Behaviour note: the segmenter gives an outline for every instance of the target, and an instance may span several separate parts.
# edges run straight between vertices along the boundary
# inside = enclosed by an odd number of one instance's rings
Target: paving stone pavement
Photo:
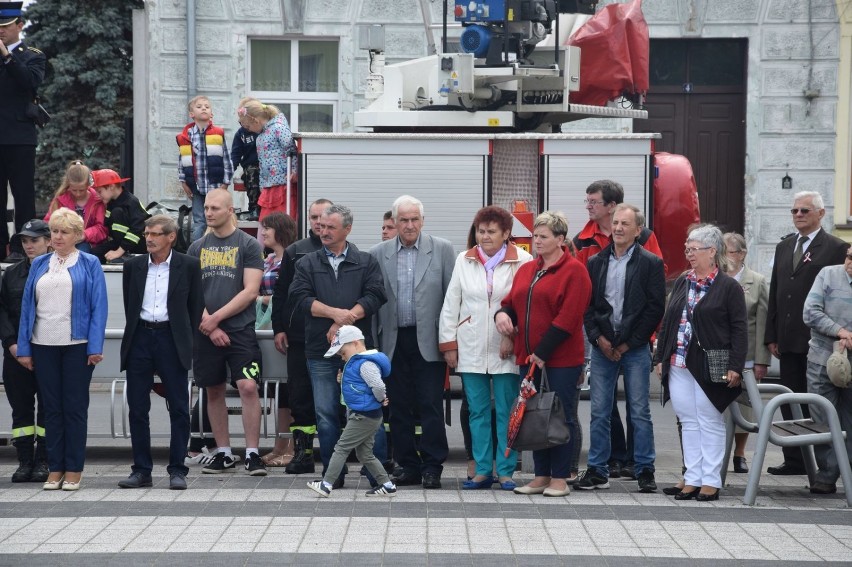
[[[452,451],[443,475],[443,489],[426,492],[418,487],[401,487],[393,499],[366,498],[367,482],[351,464],[345,487],[320,500],[304,483],[318,475],[289,476],[274,468],[266,478],[251,477],[240,471],[218,475],[202,475],[196,467],[189,473],[189,491],[169,491],[164,466],[167,456],[166,439],[156,439],[154,485],[151,489],[122,490],[115,484],[129,473],[129,441],[96,439],[91,442],[80,492],[44,492],[39,485],[9,483],[15,454],[11,447],[0,447],[0,565],[158,565],[162,564],[247,565],[536,565],[802,565],[805,561],[848,566],[852,560],[852,511],[846,508],[843,493],[816,498],[807,491],[805,477],[763,477],[756,507],[742,505],[746,475],[728,474],[728,485],[717,503],[678,502],[661,494],[638,494],[635,481],[612,480],[610,490],[574,491],[567,499],[517,495],[499,490],[461,491],[460,486],[466,475],[458,423],[448,429]],[[661,488],[677,481],[681,465],[672,409],[652,404],[658,452],[657,481]],[[101,427],[108,397],[93,396],[90,427]],[[780,463],[781,452],[774,448],[767,458],[768,465]],[[588,402],[581,402],[581,423],[588,424]],[[155,408],[151,422],[162,425],[166,416]],[[516,479],[525,483],[532,475],[517,472]]]

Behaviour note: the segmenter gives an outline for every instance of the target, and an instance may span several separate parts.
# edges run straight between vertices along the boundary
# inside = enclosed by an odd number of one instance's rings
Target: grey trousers
[[[825,366],[808,361],[807,366],[807,385],[808,393],[818,394],[828,399],[836,407],[842,430],[847,431],[846,446],[848,455],[852,455],[852,400],[852,388],[837,388],[829,379]],[[814,445],[814,453],[819,470],[816,476],[816,481],[834,485],[840,475],[836,453],[830,444]],[[811,416],[815,422],[823,424],[827,422],[826,416],[818,406],[810,406]]]
[[[350,453],[354,449],[359,462],[365,466],[373,477],[380,485],[389,481],[389,477],[381,463],[374,455],[373,450],[374,440],[377,430],[383,423],[382,417],[372,418],[356,412],[349,412],[347,423],[336,444],[323,479],[327,483],[333,484],[341,474]]]

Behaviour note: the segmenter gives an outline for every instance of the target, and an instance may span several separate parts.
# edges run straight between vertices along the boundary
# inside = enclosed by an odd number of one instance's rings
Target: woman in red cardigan
[[[514,352],[522,374],[526,374],[530,363],[538,365],[535,375],[536,387],[540,389],[541,369],[545,366],[550,389],[556,393],[565,409],[572,408],[584,361],[583,316],[591,294],[591,284],[585,266],[574,257],[566,245],[568,222],[561,213],[545,212],[537,217],[534,224],[533,245],[537,258],[521,267],[515,276],[511,292],[502,302],[502,308],[494,318],[499,332],[514,339]],[[569,495],[568,480],[573,444],[578,437],[576,431],[578,426],[572,411],[566,411],[566,421],[572,434],[569,442],[552,448],[533,452],[535,477],[530,483],[513,491],[518,494],[541,494],[554,497]]]

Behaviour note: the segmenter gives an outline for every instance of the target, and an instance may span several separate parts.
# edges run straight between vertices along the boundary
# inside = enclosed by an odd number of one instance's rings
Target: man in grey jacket
[[[392,361],[391,375],[387,383],[390,406],[390,422],[395,458],[403,470],[392,478],[395,483],[401,485],[422,484],[425,489],[441,488],[440,479],[448,448],[441,401],[447,367],[438,348],[438,321],[455,263],[455,253],[450,241],[422,233],[424,214],[422,201],[404,194],[394,202],[392,210],[398,236],[374,246],[370,251],[380,265],[388,301],[380,310],[377,329],[380,348]],[[419,447],[415,444],[415,420],[419,414],[422,431]]]
[[[849,354],[852,350],[852,258],[852,252],[847,248],[844,265],[825,267],[819,272],[805,301],[803,316],[804,322],[812,329],[807,358],[807,388],[809,393],[816,393],[830,400],[837,410],[842,429],[847,432],[852,431],[852,389],[836,387],[829,379],[826,366],[835,341],[841,341]],[[836,481],[840,474],[837,457],[831,445],[816,445],[814,451],[819,470],[809,491],[815,494],[831,494],[836,492]],[[818,406],[812,405],[810,409],[812,417],[816,423],[827,423],[827,418]],[[848,454],[852,454],[852,438],[847,433],[846,446]]]

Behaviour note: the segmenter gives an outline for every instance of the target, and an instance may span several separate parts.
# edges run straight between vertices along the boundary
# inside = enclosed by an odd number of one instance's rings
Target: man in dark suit
[[[27,107],[33,100],[45,74],[46,58],[42,52],[21,42],[20,37],[24,24],[21,8],[23,2],[2,2],[0,6],[0,211],[5,216],[7,205],[7,185],[11,186],[15,204],[15,230],[19,233],[24,223],[35,217],[35,196],[34,183],[37,136],[35,123],[27,114]],[[5,259],[9,236],[5,224],[0,229],[0,259]],[[14,251],[23,256],[23,248],[16,240]]]
[[[163,384],[171,423],[170,457],[167,469],[170,477],[169,489],[186,490],[187,468],[184,463],[185,450],[190,436],[188,373],[192,363],[192,338],[199,325],[204,307],[199,260],[172,250],[177,237],[178,226],[171,217],[156,214],[145,222],[144,236],[149,254],[134,257],[123,264],[123,295],[126,323],[121,349],[121,370],[126,370],[126,386],[134,463],[130,476],[118,483],[121,488],[138,488],[152,485],[151,473],[153,466],[151,454],[149,421],[150,397],[154,374],[158,374]]]
[[[791,211],[797,232],[788,235],[776,246],[769,295],[767,322],[764,340],[772,355],[780,359],[780,382],[795,392],[807,392],[807,381],[806,377],[809,331],[803,320],[804,303],[818,273],[825,266],[843,264],[848,244],[821,229],[821,220],[825,214],[822,196],[818,192],[804,191],[794,195],[794,204]],[[766,469],[771,475],[798,475],[806,473],[800,447],[783,448],[784,464]],[[789,405],[781,407],[784,419],[793,419]]]

